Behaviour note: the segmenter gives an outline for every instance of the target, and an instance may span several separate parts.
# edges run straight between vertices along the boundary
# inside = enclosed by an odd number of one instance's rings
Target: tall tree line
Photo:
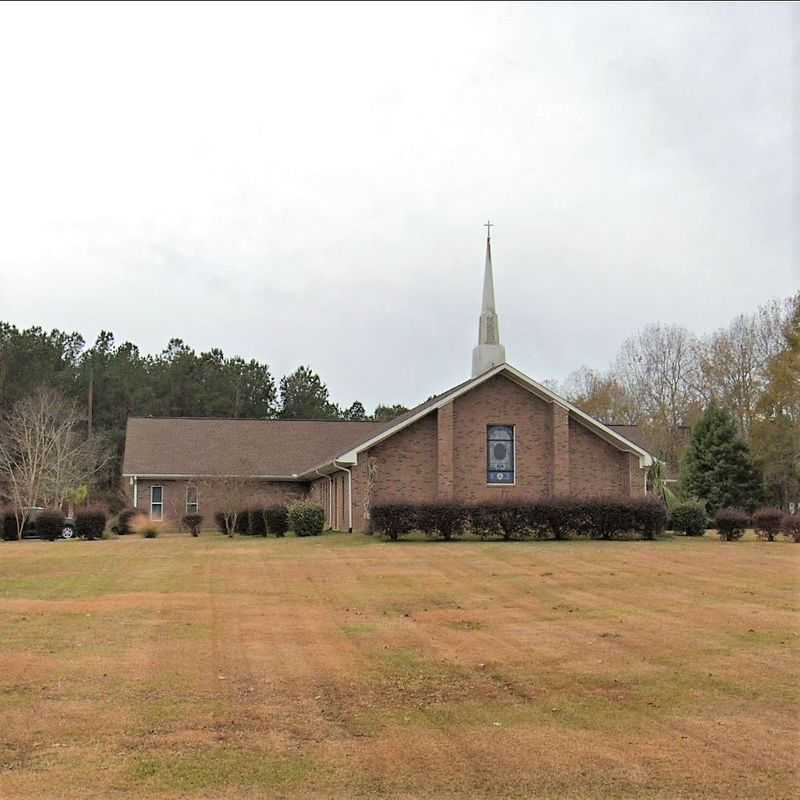
[[[759,307],[754,313],[737,315],[728,326],[701,338],[682,326],[651,324],[624,341],[616,358],[606,371],[583,367],[570,375],[560,389],[570,400],[589,413],[608,422],[639,424],[648,434],[659,456],[677,466],[688,439],[684,430],[698,422],[704,410],[714,404],[731,415],[742,441],[750,447],[767,483],[768,493],[779,502],[800,487],[800,370],[797,352],[800,320],[800,293],[783,301],[773,301]]]
[[[218,348],[198,353],[181,339],[172,339],[158,355],[142,354],[137,346],[129,342],[117,344],[112,333],[103,330],[90,347],[80,334],[33,327],[21,330],[10,324],[0,322],[0,414],[7,414],[16,403],[34,395],[40,388],[53,389],[83,407],[92,430],[103,434],[111,441],[115,455],[106,480],[114,486],[120,471],[127,416],[199,416],[253,418],[308,418],[385,421],[407,410],[403,406],[379,406],[371,418],[359,401],[344,409],[330,400],[327,387],[310,367],[302,366],[276,383],[267,363],[226,355]]]

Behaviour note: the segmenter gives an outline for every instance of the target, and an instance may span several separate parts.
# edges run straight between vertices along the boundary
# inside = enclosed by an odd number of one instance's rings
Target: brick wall
[[[576,494],[586,496],[625,494],[644,495],[645,470],[640,469],[638,456],[620,451],[568,415],[567,409],[541,399],[504,377],[496,376],[361,455],[352,472],[352,518],[354,531],[368,528],[369,462],[376,466],[371,502],[429,502],[450,497],[462,502],[489,502],[532,499],[558,494]],[[516,480],[513,486],[487,486],[486,432],[490,424],[513,425],[515,430]]]
[[[415,502],[432,502],[436,499],[437,485],[437,417],[435,413],[431,413],[368,451],[359,455],[359,461],[366,461],[370,457],[375,458],[376,468],[373,502],[407,502],[411,498]]]
[[[620,495],[629,494],[626,490],[626,476],[629,470],[629,454],[617,449],[573,419],[569,419],[570,493],[581,496]]]
[[[160,480],[138,479],[138,508],[149,515],[151,498],[151,486],[163,486],[164,518],[172,522],[178,522],[186,512],[186,488],[192,482],[185,480]],[[293,501],[307,498],[309,493],[309,483],[299,482],[253,481],[247,506],[252,507],[263,507],[274,504],[287,504]],[[209,481],[198,481],[199,512],[204,516],[203,527],[214,528],[214,514],[222,508],[220,487]],[[124,479],[123,484],[130,503],[133,504],[133,493],[128,479]]]
[[[550,495],[552,455],[551,430],[552,422],[551,405],[504,377],[495,376],[454,401],[454,499],[465,502],[496,502],[514,499],[533,499]],[[516,457],[515,485],[511,486],[487,485],[487,425],[514,425]]]

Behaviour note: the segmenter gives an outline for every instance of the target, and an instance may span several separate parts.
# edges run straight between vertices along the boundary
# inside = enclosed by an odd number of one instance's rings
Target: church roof
[[[339,454],[387,428],[391,423],[309,420],[263,420],[257,419],[130,417],[127,424],[125,452],[122,473],[126,476],[174,477],[246,475],[252,477],[293,478],[324,462],[329,462]]]
[[[485,381],[500,374],[546,400],[565,407],[575,419],[620,449],[638,454],[642,467],[652,463],[652,457],[634,426],[607,425],[591,417],[508,364],[501,364],[442,393],[434,396],[387,423],[313,420],[277,420],[202,418],[167,418],[133,417],[128,420],[123,470],[123,476],[157,477],[168,478],[242,475],[262,478],[311,480],[320,472],[335,472],[335,461],[345,465],[356,464],[359,453],[371,447]]]
[[[545,400],[559,405],[566,409],[575,420],[618,448],[638,455],[642,467],[650,466],[653,462],[653,457],[646,448],[584,412],[545,386],[540,384],[507,363],[502,363],[430,399],[388,423],[383,430],[378,431],[348,450],[342,450],[335,459],[345,465],[357,463],[358,454],[366,450],[417,421],[432,411],[442,406],[496,375],[502,375]],[[314,468],[321,470],[332,464],[332,460],[327,463],[318,463]]]

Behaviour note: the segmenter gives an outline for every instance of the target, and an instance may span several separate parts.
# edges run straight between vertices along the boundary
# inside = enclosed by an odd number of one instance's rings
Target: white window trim
[[[199,488],[193,484],[187,484],[185,495],[185,514],[195,514],[199,513]],[[195,506],[194,510],[190,510],[189,505],[189,489],[195,489],[195,501],[193,505]]]
[[[486,427],[486,431],[484,437],[486,449],[486,456],[485,460],[486,486],[488,487],[503,488],[517,485],[517,472],[516,457],[517,453],[516,442],[516,424],[509,425],[506,423],[489,423]],[[490,427],[511,427],[512,431],[513,472],[514,478],[513,482],[499,483],[493,483],[488,481],[488,464],[489,460],[488,445],[489,440],[488,433]]]
[[[164,511],[164,503],[165,493],[163,485],[154,485],[150,487],[150,519],[156,521],[163,521]],[[160,503],[155,503],[153,500],[153,490],[158,487],[161,491],[161,499]],[[153,513],[153,509],[155,505],[160,506],[159,516],[157,518]]]

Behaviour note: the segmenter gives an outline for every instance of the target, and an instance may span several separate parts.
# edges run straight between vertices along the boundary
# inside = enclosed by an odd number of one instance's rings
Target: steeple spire
[[[494,291],[493,272],[491,256],[491,222],[487,222],[486,256],[483,289],[482,307],[479,322],[479,336],[478,345],[473,349],[472,366],[472,373],[473,377],[499,364],[505,363],[505,348],[500,343],[498,318],[496,313]]]

